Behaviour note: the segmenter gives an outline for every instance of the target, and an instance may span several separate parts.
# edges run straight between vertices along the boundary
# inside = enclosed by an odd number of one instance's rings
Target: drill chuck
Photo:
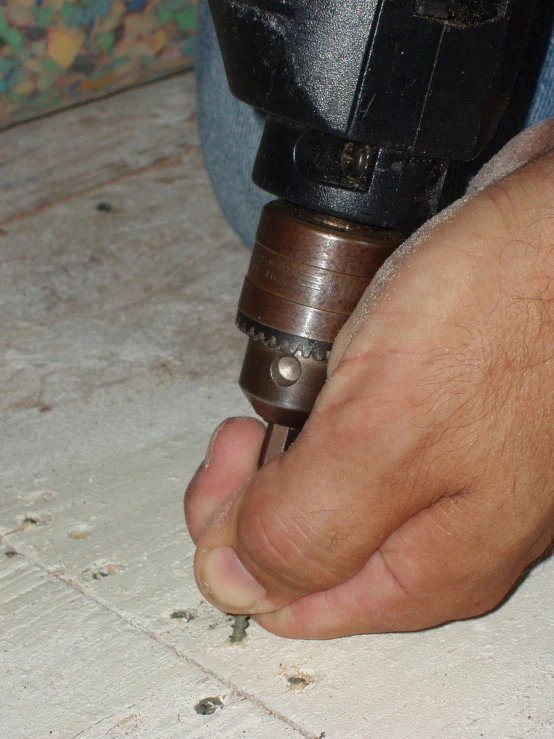
[[[401,236],[394,232],[369,227],[319,213],[282,201],[272,201],[262,211],[253,253],[239,302],[237,326],[249,339],[239,383],[257,413],[270,424],[297,430],[302,428],[326,379],[328,358],[336,336],[354,309],[377,270],[398,245]],[[292,439],[284,431],[281,435],[285,446]]]

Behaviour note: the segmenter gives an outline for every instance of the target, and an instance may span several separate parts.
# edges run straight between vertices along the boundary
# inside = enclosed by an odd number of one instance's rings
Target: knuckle
[[[461,567],[458,576],[452,579],[450,586],[446,585],[444,589],[444,598],[450,605],[451,614],[448,619],[472,618],[485,614],[499,606],[515,585],[521,572],[521,568],[517,567],[514,563],[509,563],[496,552],[490,552],[488,556],[477,558],[465,569]]]
[[[509,587],[501,586],[494,582],[488,581],[468,590],[461,588],[460,595],[455,605],[459,613],[452,617],[458,619],[465,618],[474,618],[485,614],[496,608],[502,601],[509,591]]]

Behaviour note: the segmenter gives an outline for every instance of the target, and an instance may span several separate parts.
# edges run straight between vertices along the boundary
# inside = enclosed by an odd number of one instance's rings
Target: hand
[[[255,471],[264,428],[253,419],[230,419],[215,432],[208,458],[188,487],[185,506],[188,526],[197,546],[196,579],[205,597],[224,611],[254,614],[258,624],[279,635],[307,638],[328,638],[357,633],[413,630],[482,614],[499,605],[535,560],[543,555],[554,538],[554,119],[518,136],[478,177],[467,199],[432,220],[386,263],[336,342],[330,364],[330,377],[304,430],[288,452]]]

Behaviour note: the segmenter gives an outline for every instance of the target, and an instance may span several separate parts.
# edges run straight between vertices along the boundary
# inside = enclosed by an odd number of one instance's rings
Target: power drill
[[[263,208],[251,260],[239,302],[237,326],[249,338],[239,383],[257,413],[269,424],[259,464],[286,450],[302,428],[326,379],[327,362],[334,340],[380,266],[406,237],[437,212],[445,179],[451,160],[469,161],[479,155],[495,131],[510,94],[523,51],[532,12],[533,0],[209,0],[231,93],[265,114],[265,126],[253,172],[254,183],[279,198]]]

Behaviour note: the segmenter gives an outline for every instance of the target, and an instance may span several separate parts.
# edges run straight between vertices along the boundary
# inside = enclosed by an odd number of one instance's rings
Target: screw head
[[[363,175],[368,165],[370,156],[369,147],[364,145],[353,142],[347,142],[344,147],[342,154],[341,163],[342,169],[345,175],[350,178],[357,179]]]

